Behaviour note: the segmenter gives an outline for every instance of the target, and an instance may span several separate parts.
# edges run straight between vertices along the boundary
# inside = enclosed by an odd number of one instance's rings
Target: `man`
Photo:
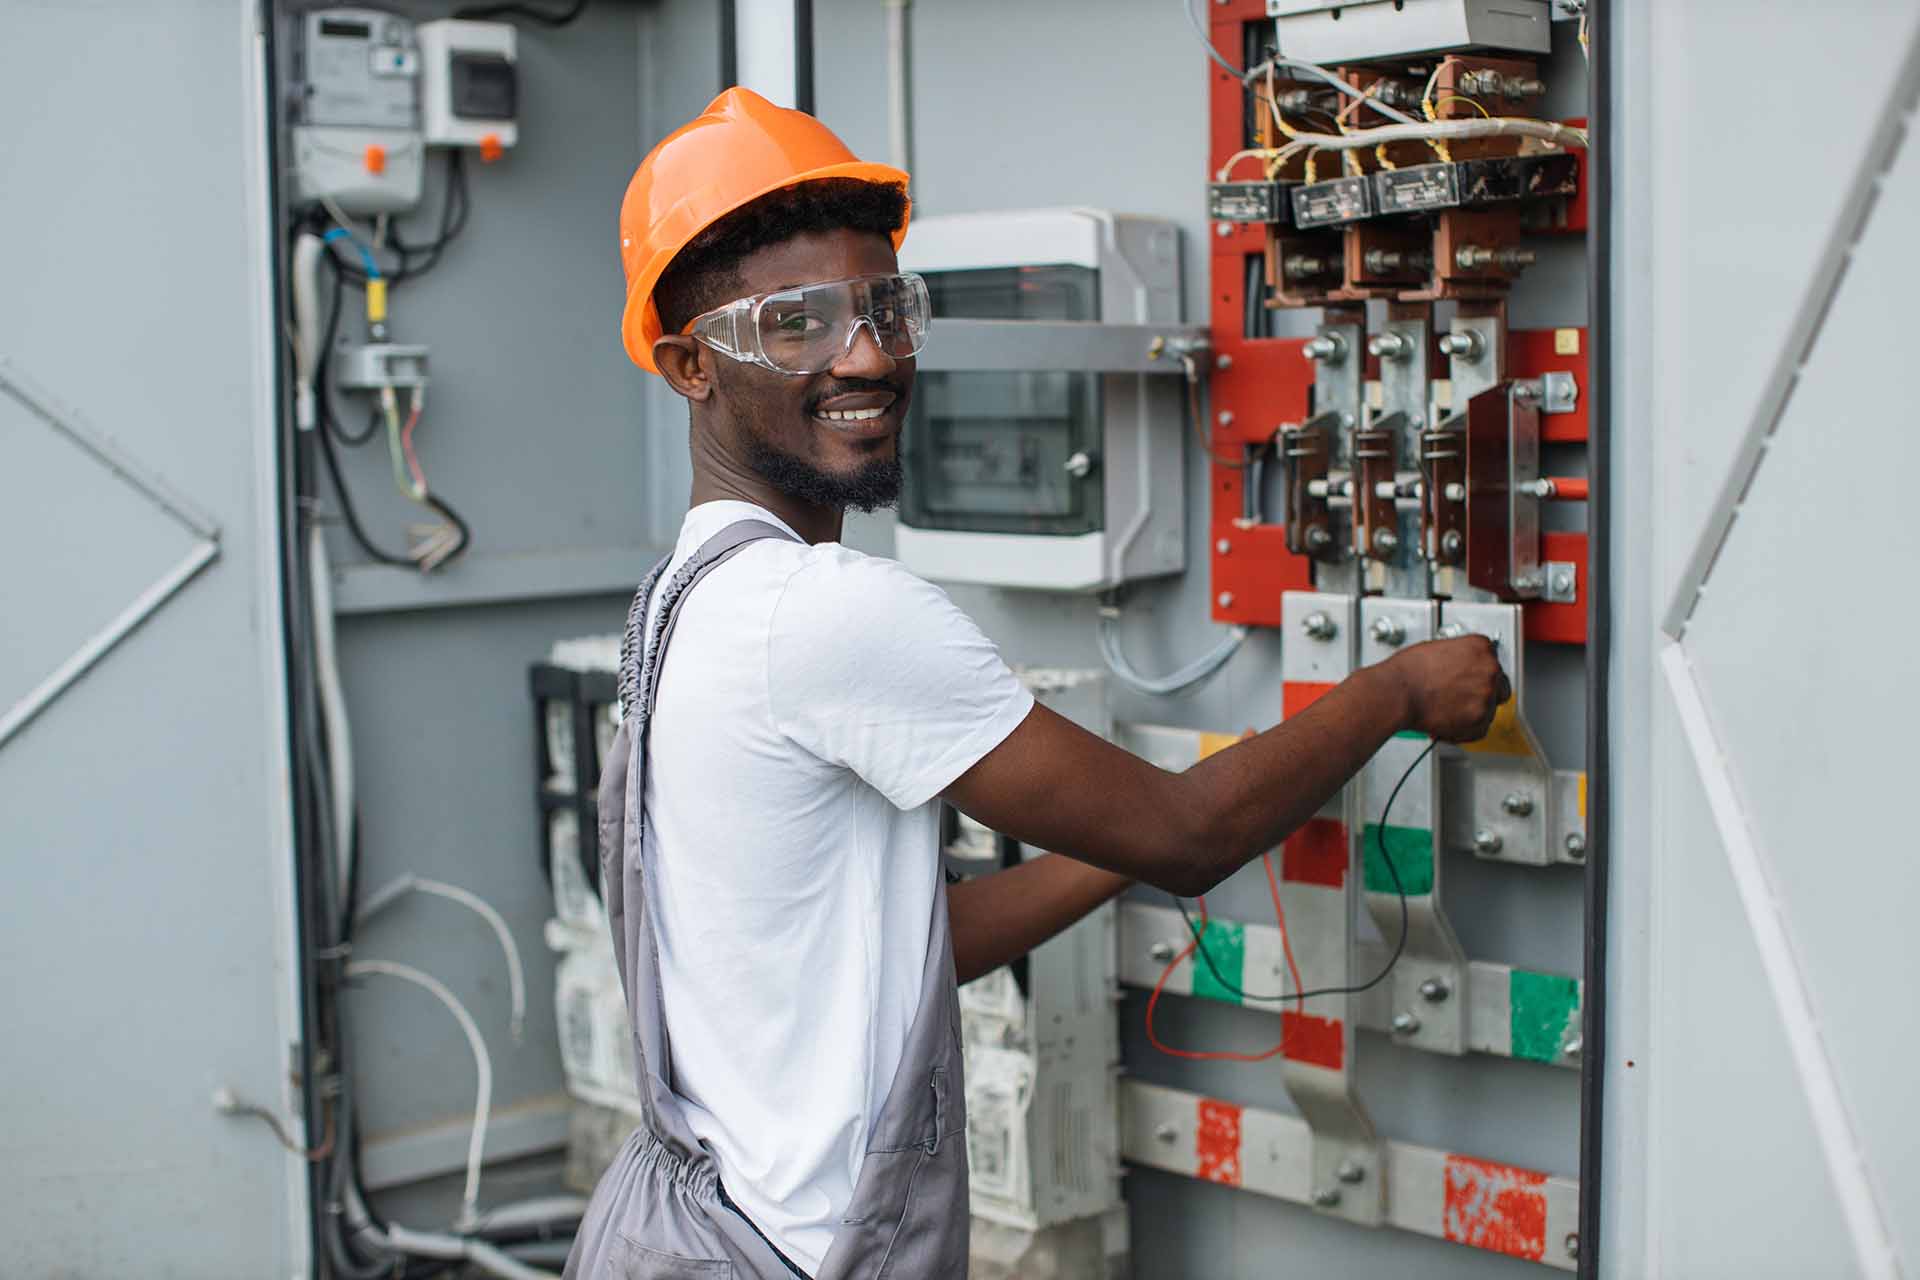
[[[1488,641],[1476,637],[1422,644],[1355,675],[1301,714],[1178,775],[1162,771],[1036,705],[977,628],[940,592],[894,563],[840,547],[843,510],[890,504],[902,483],[898,447],[928,313],[924,285],[898,272],[895,251],[907,231],[906,174],[856,160],[818,121],[732,89],[643,160],[621,209],[626,351],[688,401],[694,478],[690,510],[674,553],[635,598],[623,671],[624,720],[601,785],[603,883],[633,1024],[645,1119],[600,1183],[568,1266],[569,1277],[963,1276],[967,1236],[964,1113],[955,986],[1015,958],[1138,880],[1181,895],[1199,895],[1306,820],[1398,730],[1468,741],[1483,734],[1507,690]],[[992,828],[1054,853],[948,890],[938,869],[939,804],[942,798]]]

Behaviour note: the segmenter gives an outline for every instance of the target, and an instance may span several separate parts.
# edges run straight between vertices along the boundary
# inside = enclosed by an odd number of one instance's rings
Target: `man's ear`
[[[710,368],[702,358],[702,348],[696,339],[687,335],[666,335],[656,340],[652,352],[656,368],[674,390],[691,402],[704,402],[710,398],[714,391]]]

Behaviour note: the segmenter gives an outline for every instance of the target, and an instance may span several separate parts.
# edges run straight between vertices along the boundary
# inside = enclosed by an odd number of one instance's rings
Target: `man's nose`
[[[892,374],[898,362],[883,350],[872,322],[864,317],[855,321],[852,337],[846,351],[829,372],[842,377],[863,377],[876,379]]]

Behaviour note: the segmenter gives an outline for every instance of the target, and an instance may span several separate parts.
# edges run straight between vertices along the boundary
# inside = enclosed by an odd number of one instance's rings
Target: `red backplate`
[[[1573,375],[1577,390],[1575,406],[1571,412],[1540,415],[1541,438],[1544,443],[1585,443],[1589,437],[1589,410],[1591,395],[1588,356],[1588,334],[1584,327],[1537,330],[1513,330],[1509,332],[1508,373],[1514,379],[1536,379],[1549,372],[1567,372]],[[1565,342],[1561,335],[1571,335],[1572,353],[1562,353],[1558,348]]]
[[[1302,339],[1249,339],[1244,335],[1246,259],[1264,253],[1265,228],[1258,224],[1215,223],[1209,228],[1210,315],[1215,364],[1210,381],[1211,419],[1205,430],[1214,457],[1240,461],[1243,444],[1268,442],[1282,422],[1300,422],[1307,416],[1313,368],[1301,353]],[[1210,462],[1212,595],[1214,620],[1239,625],[1279,626],[1283,591],[1311,589],[1310,560],[1287,551],[1283,526],[1275,524],[1244,525],[1244,471]],[[1240,81],[1207,60],[1210,141],[1207,180],[1244,142],[1244,101]],[[1244,23],[1265,20],[1265,0],[1233,0],[1209,6],[1212,42],[1229,62],[1241,63]]]
[[[1559,644],[1583,645],[1587,642],[1588,536],[1585,532],[1544,532],[1541,536],[1541,560],[1569,562],[1575,566],[1576,585],[1574,602],[1562,604],[1538,600],[1523,603],[1523,628],[1527,639]]]

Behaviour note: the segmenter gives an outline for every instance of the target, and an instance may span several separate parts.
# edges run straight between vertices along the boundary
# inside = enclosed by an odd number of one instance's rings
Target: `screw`
[[[1576,587],[1573,573],[1563,570],[1554,572],[1551,584],[1555,595],[1571,595]]]
[[[1571,1259],[1577,1259],[1579,1254],[1579,1237],[1577,1232],[1570,1232],[1565,1236],[1564,1245],[1567,1256]]]
[[[1310,550],[1317,551],[1323,551],[1332,543],[1332,537],[1323,526],[1315,525],[1308,528],[1306,535],[1306,543]]]
[[[1235,418],[1233,412],[1229,410],[1223,410],[1217,416],[1218,424],[1224,427],[1231,425]]]
[[[1538,591],[1541,586],[1540,574],[1535,573],[1524,573],[1513,577],[1513,586],[1516,591],[1529,592]]]
[[[1474,245],[1461,246],[1456,255],[1456,266],[1463,271],[1471,271],[1492,266],[1501,271],[1511,273],[1533,263],[1537,256],[1532,250],[1508,246],[1497,248]]]
[[[1562,1050],[1563,1054],[1569,1058],[1579,1060],[1583,1051],[1583,1037],[1576,1035],[1567,1041]]]
[[[1231,549],[1231,544],[1229,540],[1225,538],[1221,538],[1216,542],[1215,547],[1216,552],[1221,555],[1225,555],[1229,553]]]
[[[1484,338],[1475,330],[1458,330],[1441,336],[1437,345],[1442,353],[1469,363],[1477,362],[1485,351]]]
[[[1160,1142],[1170,1144],[1174,1142],[1178,1136],[1178,1129],[1172,1123],[1163,1123],[1155,1128],[1155,1136]]]
[[[1369,353],[1379,357],[1399,361],[1409,359],[1412,353],[1413,344],[1403,333],[1389,331],[1376,335],[1370,339],[1368,345]]]
[[[1313,1198],[1314,1205],[1321,1208],[1333,1208],[1341,1202],[1341,1190],[1336,1186],[1329,1186],[1314,1193]]]
[[[1393,1015],[1390,1026],[1393,1032],[1400,1035],[1410,1035],[1416,1033],[1420,1028],[1420,1021],[1412,1012],[1402,1011]]]
[[[1365,1176],[1365,1170],[1359,1163],[1350,1159],[1342,1161],[1336,1169],[1336,1176],[1339,1181],[1351,1185],[1357,1184],[1363,1181]]]
[[[1448,530],[1441,539],[1442,554],[1450,560],[1458,558],[1463,550],[1463,537],[1457,530]]]
[[[1397,534],[1390,529],[1383,527],[1374,530],[1372,537],[1372,544],[1376,553],[1383,557],[1390,556],[1398,549],[1399,543]]]
[[[1484,856],[1491,856],[1499,853],[1503,846],[1503,840],[1499,834],[1490,830],[1483,829],[1476,832],[1473,838],[1474,847],[1476,852]]]
[[[1419,989],[1421,996],[1430,1003],[1442,1003],[1451,995],[1451,985],[1445,978],[1432,977],[1422,982]]]
[[[1533,381],[1518,381],[1513,386],[1513,395],[1515,399],[1525,403],[1537,403],[1541,398],[1541,389],[1538,383]]]
[[[1306,342],[1302,349],[1305,356],[1310,359],[1335,364],[1340,363],[1345,354],[1345,342],[1336,334],[1322,334]]]
[[[1215,235],[1221,238],[1226,238],[1232,233],[1232,226],[1228,223],[1222,222],[1216,224]]]
[[[1469,633],[1467,628],[1464,624],[1457,622],[1447,622],[1440,627],[1438,633],[1439,638],[1446,639],[1459,638]]]
[[[1565,840],[1565,848],[1568,855],[1573,861],[1584,861],[1586,854],[1587,845],[1586,838],[1583,833],[1576,832],[1567,834]]]
[[[1338,627],[1334,620],[1324,612],[1316,611],[1303,620],[1303,629],[1310,638],[1323,641],[1332,639],[1337,633]]]
[[[1395,619],[1383,616],[1375,619],[1370,630],[1371,637],[1378,643],[1391,647],[1397,647],[1405,641],[1405,627]]]
[[[1224,609],[1231,608],[1235,598],[1231,592],[1221,592],[1217,598],[1217,603],[1220,608]]]
[[[1284,258],[1281,264],[1282,275],[1289,279],[1311,278],[1329,274],[1333,268],[1333,262],[1329,259],[1307,254],[1294,254]]]
[[[1505,812],[1515,817],[1525,817],[1532,813],[1534,806],[1531,796],[1524,793],[1514,792],[1505,796],[1502,802],[1502,806]]]
[[[1150,957],[1155,961],[1163,964],[1171,961],[1177,952],[1172,943],[1164,940],[1153,942],[1150,948]]]
[[[1444,486],[1443,494],[1448,501],[1458,503],[1466,500],[1468,493],[1467,487],[1464,483],[1456,482],[1450,482]]]
[[[1231,355],[1223,353],[1217,356],[1215,363],[1218,369],[1226,369],[1232,367],[1233,361]]]

